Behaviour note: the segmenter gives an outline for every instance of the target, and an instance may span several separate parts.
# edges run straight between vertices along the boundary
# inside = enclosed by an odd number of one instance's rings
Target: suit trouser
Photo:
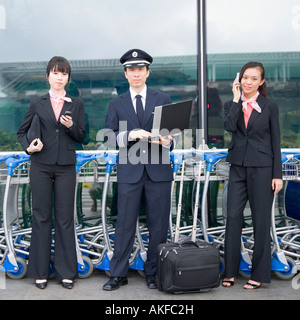
[[[149,244],[147,252],[147,260],[144,265],[144,271],[146,275],[156,275],[156,252],[157,248],[160,243],[166,242],[169,224],[171,186],[171,182],[153,182],[148,176],[146,169],[139,183],[129,184],[118,183],[118,211],[117,222],[115,231],[114,246],[114,254],[110,264],[110,268],[111,276],[115,276],[126,277],[128,272],[130,254],[131,256],[135,236],[137,219],[138,219],[140,205],[143,192],[145,197],[145,208],[147,221],[147,225],[149,232]]]
[[[271,241],[270,234],[272,205],[274,196],[271,185],[272,179],[272,167],[247,167],[231,165],[228,188],[227,211],[227,215],[225,241],[225,265],[227,278],[236,277],[239,271],[241,243],[241,235],[243,224],[243,212],[248,199],[250,205],[254,234],[254,244],[252,264],[251,279],[255,281],[267,283],[271,281]]]
[[[32,194],[32,210],[33,214],[32,229],[32,234],[29,257],[28,272],[29,277],[37,279],[44,279],[49,277],[49,270],[51,255],[52,229],[52,203],[54,194],[55,214],[55,238],[54,261],[55,272],[56,278],[60,281],[63,279],[74,279],[77,275],[77,260],[75,243],[74,222],[74,202],[76,178],[75,165],[68,165],[64,166],[56,165],[48,165],[32,162],[30,173],[30,179]]]

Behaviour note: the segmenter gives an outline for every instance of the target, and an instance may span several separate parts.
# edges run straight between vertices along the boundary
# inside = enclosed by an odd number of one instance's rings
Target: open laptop
[[[185,101],[177,103],[160,106],[155,107],[154,114],[153,124],[151,134],[152,139],[159,136],[159,135],[166,136],[170,134],[173,136],[178,135],[185,129],[189,129],[189,125],[192,106],[192,100],[187,100],[189,101]]]

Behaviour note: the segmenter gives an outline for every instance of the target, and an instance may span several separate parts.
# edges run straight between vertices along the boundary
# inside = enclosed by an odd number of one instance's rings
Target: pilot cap
[[[138,49],[132,49],[128,51],[120,58],[120,62],[124,67],[125,68],[129,68],[138,67],[149,66],[153,61],[153,59],[149,54],[142,50]]]

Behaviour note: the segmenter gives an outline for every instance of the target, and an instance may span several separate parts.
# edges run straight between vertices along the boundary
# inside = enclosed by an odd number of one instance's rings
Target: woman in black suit
[[[30,179],[32,194],[32,211],[33,215],[32,230],[28,269],[28,276],[36,279],[35,285],[43,290],[47,285],[51,255],[52,229],[52,205],[54,196],[55,214],[55,243],[54,260],[56,277],[63,287],[71,289],[73,285],[73,281],[77,274],[77,260],[75,244],[74,219],[74,199],[76,179],[75,166],[76,159],[75,148],[75,143],[84,141],[85,135],[85,128],[84,105],[83,101],[77,98],[66,96],[65,87],[70,80],[71,70],[69,62],[64,57],[53,57],[48,64],[46,74],[51,89],[46,95],[33,99],[18,131],[18,139],[25,152],[31,155],[31,162]],[[36,114],[40,120],[40,132],[36,133],[37,138],[29,142],[27,133]]]
[[[273,198],[282,188],[282,175],[279,118],[277,105],[266,98],[265,70],[261,63],[251,62],[242,67],[239,79],[235,80],[233,84],[233,101],[226,103],[224,107],[225,112],[224,129],[232,133],[232,141],[228,151],[227,161],[231,163],[228,189],[227,216],[225,242],[225,256],[226,276],[223,282],[224,287],[232,286],[238,273],[240,261],[241,235],[243,220],[243,211],[248,200],[250,204],[253,224],[255,245],[253,255],[251,278],[243,288],[248,289],[256,289],[261,287],[263,282],[269,283],[271,279],[271,247],[270,236],[271,214]]]

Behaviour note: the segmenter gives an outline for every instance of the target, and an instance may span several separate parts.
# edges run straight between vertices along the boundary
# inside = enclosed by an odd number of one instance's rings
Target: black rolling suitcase
[[[198,206],[197,202],[195,205],[192,235],[191,240],[186,240],[179,242],[179,232],[181,209],[182,188],[183,186],[184,162],[183,161],[179,195],[179,201],[178,205],[176,226],[174,242],[162,244],[158,246],[157,253],[157,269],[158,289],[170,293],[198,292],[207,290],[218,287],[220,284],[219,271],[220,273],[220,254],[218,249],[212,245],[204,241],[195,241],[196,237],[196,229]],[[200,183],[200,178],[197,182]],[[196,199],[196,202],[200,201]]]

